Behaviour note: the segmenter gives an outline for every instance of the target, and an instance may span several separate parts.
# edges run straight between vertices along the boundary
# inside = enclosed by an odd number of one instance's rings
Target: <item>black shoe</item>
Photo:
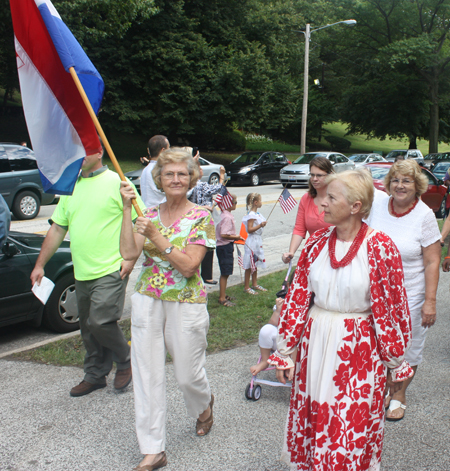
[[[218,284],[218,282],[214,280],[205,280],[203,281],[207,284],[214,285]]]

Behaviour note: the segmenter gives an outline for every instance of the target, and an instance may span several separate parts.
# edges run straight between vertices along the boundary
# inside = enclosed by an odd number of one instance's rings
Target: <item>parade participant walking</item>
[[[85,157],[82,166],[82,170],[71,196],[62,196],[52,216],[52,224],[42,245],[41,251],[31,275],[31,282],[39,284],[44,274],[44,267],[60,245],[68,231],[70,231],[70,245],[72,256],[81,335],[86,351],[84,362],[84,380],[70,391],[70,395],[76,397],[88,394],[107,385],[106,378],[115,362],[118,367],[114,382],[115,389],[121,390],[127,387],[132,377],[130,362],[130,348],[118,323],[122,314],[128,277],[134,266],[134,262],[124,261],[120,254],[119,246],[123,207],[120,191],[120,177],[101,164],[103,152],[96,154]],[[139,206],[144,209],[141,199],[137,197]],[[137,216],[133,209],[133,219]]]
[[[405,284],[411,316],[412,330],[412,345],[405,356],[415,372],[422,359],[427,330],[436,322],[436,296],[439,278],[440,256],[441,251],[439,230],[435,215],[429,207],[419,198],[428,189],[428,179],[414,160],[407,159],[394,162],[384,180],[385,187],[390,195],[389,199],[376,199],[367,223],[375,228],[384,232],[392,238],[401,255],[404,270]],[[389,409],[386,416],[387,420],[395,421],[403,419],[406,407],[406,390],[413,378],[402,383],[402,390],[387,395],[386,405]]]
[[[326,223],[336,226],[319,230],[309,238],[299,260],[294,278],[282,309],[278,326],[277,350],[268,360],[277,367],[277,378],[284,384],[287,378],[293,380],[283,456],[292,469],[306,471],[346,470],[351,471],[376,471],[380,469],[384,423],[384,393],[386,380],[392,390],[398,388],[400,383],[413,375],[413,371],[404,358],[411,341],[411,327],[400,255],[391,239],[381,232],[373,230],[361,221],[370,213],[374,190],[371,176],[364,169],[331,175],[327,179],[327,196],[323,203]],[[298,346],[298,353],[295,365],[289,356]]]
[[[310,163],[310,172],[309,189],[307,193],[301,197],[295,224],[288,252],[282,254],[282,259],[284,263],[289,263],[293,258],[295,254],[305,237],[307,233],[312,234],[319,229],[331,226],[324,221],[324,214],[322,204],[326,197],[327,184],[325,183],[327,175],[335,172],[330,161],[324,157],[314,157]]]
[[[145,261],[132,299],[132,361],[134,380],[136,423],[136,430],[141,453],[145,455],[136,470],[145,471],[157,469],[167,464],[165,437],[166,407],[165,376],[166,348],[172,356],[175,376],[183,395],[189,415],[197,420],[196,432],[199,437],[208,434],[213,424],[213,407],[214,399],[206,376],[205,367],[207,342],[206,337],[209,326],[206,292],[200,274],[200,264],[207,250],[215,248],[214,224],[209,211],[187,200],[187,192],[196,185],[199,175],[198,167],[190,153],[181,148],[171,148],[162,152],[153,171],[153,177],[157,187],[165,193],[167,201],[146,211],[145,217],[138,218],[133,232],[131,212],[131,199],[135,195],[131,187],[123,182],[121,191],[124,202],[123,222],[121,236],[121,252],[126,260],[136,260],[144,249]]]
[[[246,204],[248,213],[244,217],[242,221],[248,234],[244,247],[244,255],[243,264],[245,272],[244,279],[245,286],[243,291],[252,295],[258,295],[257,291],[268,291],[257,283],[257,268],[266,268],[264,253],[262,245],[262,236],[263,230],[266,225],[266,219],[258,211],[262,206],[262,199],[260,194],[256,193],[251,193],[247,195]],[[252,285],[250,288],[250,276],[252,280]]]

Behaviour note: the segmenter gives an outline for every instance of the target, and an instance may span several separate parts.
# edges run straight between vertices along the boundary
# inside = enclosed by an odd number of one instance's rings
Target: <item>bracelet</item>
[[[445,259],[450,259],[450,256],[446,256],[446,257],[443,258]]]

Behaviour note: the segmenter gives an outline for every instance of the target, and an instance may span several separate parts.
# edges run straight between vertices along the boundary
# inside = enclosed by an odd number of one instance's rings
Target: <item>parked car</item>
[[[386,158],[385,160],[380,154],[372,153],[360,153],[358,154],[354,154],[348,157],[352,162],[354,162],[356,167],[358,167],[371,162],[386,162]]]
[[[63,241],[58,249],[46,265],[45,270],[45,276],[54,282],[55,286],[45,306],[32,294],[30,277],[45,237],[38,234],[23,233],[11,231],[0,254],[0,327],[25,321],[32,321],[33,325],[38,326],[42,324],[58,332],[69,332],[79,329],[78,315],[72,259],[68,241]]]
[[[298,185],[307,185],[310,177],[309,176],[310,173],[309,164],[314,157],[324,157],[330,160],[336,173],[347,170],[351,170],[355,168],[355,163],[342,154],[333,152],[310,152],[302,155],[291,164],[283,168],[280,172],[280,180],[283,185],[288,188],[295,184]]]
[[[279,180],[280,174],[280,170],[290,162],[283,153],[275,152],[245,152],[239,156],[230,164],[225,167],[230,178],[230,184],[249,184],[256,186],[263,182]]]
[[[199,162],[201,167],[203,171],[203,176],[200,180],[211,184],[215,184],[219,183],[220,171],[221,165],[212,163],[205,159],[199,156]],[[140,181],[143,169],[144,168],[139,169],[134,171],[127,172],[125,175],[135,186],[138,192],[140,193]],[[227,176],[224,178],[227,179]]]
[[[41,205],[52,204],[55,200],[55,195],[44,193],[36,160],[33,151],[26,147],[16,144],[4,143],[0,143],[0,192],[14,215],[18,219],[33,219],[38,215]]]
[[[399,157],[405,159],[413,159],[417,161],[421,165],[425,165],[424,159],[422,154],[420,150],[416,149],[404,149],[400,150],[394,150],[388,153],[385,159],[390,162],[395,162]]]
[[[427,191],[421,196],[422,201],[430,207],[434,211],[437,218],[441,218],[444,216],[446,209],[450,207],[450,195],[447,194],[447,187],[443,185],[443,181],[437,178],[426,168],[422,168],[422,173],[427,177],[429,184]],[[365,165],[371,171],[375,187],[380,190],[386,191],[383,180],[389,171],[392,164],[391,162],[384,163],[370,163]]]
[[[431,153],[433,154],[428,154],[424,157],[425,165],[432,171],[437,163],[439,162],[443,162],[450,161],[450,153]]]
[[[445,174],[446,174],[449,169],[450,165],[450,161],[442,161],[444,162],[439,162],[433,167],[432,172],[435,176],[437,178],[444,181]]]

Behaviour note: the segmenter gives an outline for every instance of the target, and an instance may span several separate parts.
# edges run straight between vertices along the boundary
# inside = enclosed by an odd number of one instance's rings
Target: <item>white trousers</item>
[[[157,300],[136,292],[131,298],[132,304],[132,337],[131,356],[135,401],[136,429],[141,454],[156,454],[165,450],[166,399],[166,385],[165,368],[166,352],[169,352],[173,360],[175,378],[182,392],[189,415],[195,419],[208,408],[211,397],[211,393],[204,366],[206,359],[205,352],[207,345],[206,337],[209,326],[209,316],[205,304],[182,303]]]
[[[426,336],[428,328],[422,327],[422,314],[421,310],[423,303],[420,303],[420,305],[410,309],[412,332],[412,340],[410,348],[406,351],[405,358],[411,366],[416,366],[422,363],[423,359],[423,352],[425,344]]]
[[[277,339],[278,328],[271,324],[266,324],[260,329],[259,338],[259,345],[261,348],[270,349],[274,351],[277,349],[276,339]]]

